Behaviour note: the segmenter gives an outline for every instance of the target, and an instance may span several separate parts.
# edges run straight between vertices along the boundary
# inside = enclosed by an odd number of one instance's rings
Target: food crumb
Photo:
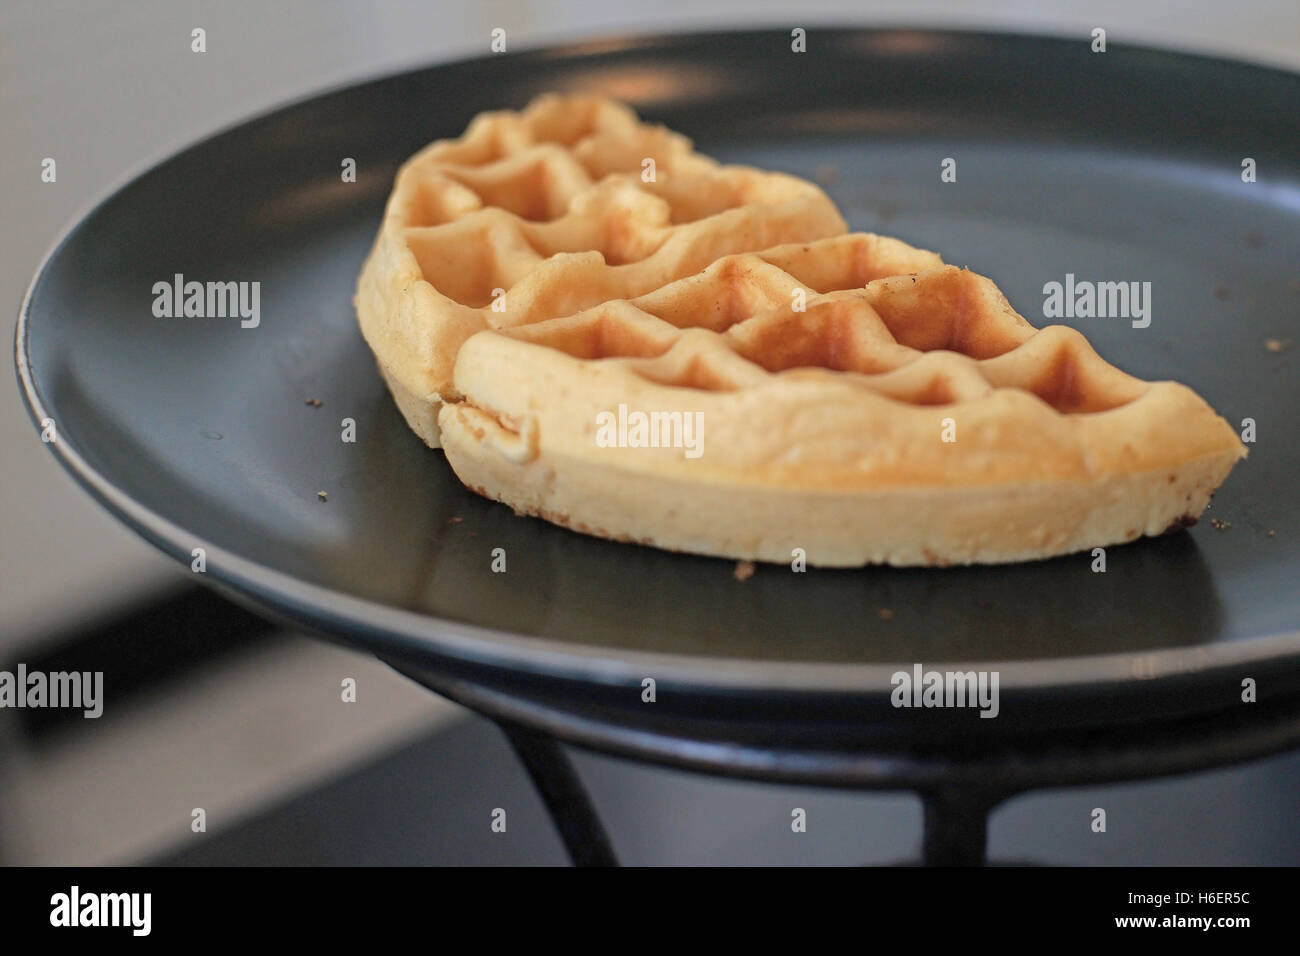
[[[1219,284],[1214,287],[1213,293],[1216,298],[1220,300],[1225,300],[1229,298],[1230,292],[1229,288],[1225,285]]]
[[[1269,530],[1266,532],[1266,536],[1270,538],[1274,538],[1275,536],[1275,531],[1273,530]]]
[[[888,621],[893,619],[894,613],[890,608],[881,608],[878,612],[879,619],[882,621]]]
[[[838,167],[832,164],[820,164],[813,171],[813,179],[824,186],[829,186],[834,184],[839,179],[839,172]]]
[[[308,398],[305,403],[307,405],[314,408],[318,408],[322,406],[323,402],[317,398]]]
[[[464,521],[463,517],[459,516],[454,516],[449,519],[449,523],[454,524],[458,524]]]
[[[743,560],[736,563],[733,573],[736,581],[743,582],[752,577],[755,572],[755,565],[753,561]]]
[[[322,501],[327,501],[328,497],[326,491],[321,490],[317,492],[317,497]]]
[[[1213,528],[1220,531],[1226,530],[1231,527],[1231,523],[1222,519],[1216,518],[1211,518],[1210,523]]]
[[[1270,338],[1265,341],[1265,346],[1269,352],[1279,353],[1290,347],[1292,341],[1285,339],[1274,339]]]

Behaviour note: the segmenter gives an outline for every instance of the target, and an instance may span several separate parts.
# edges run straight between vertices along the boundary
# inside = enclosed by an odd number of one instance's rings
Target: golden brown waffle
[[[1125,541],[1193,522],[1244,450],[1230,426],[1182,384],[1139,381],[1102,361],[1079,332],[1061,326],[1037,329],[1014,311],[990,281],[891,238],[847,233],[844,221],[820,189],[795,177],[715,164],[677,133],[640,123],[627,107],[599,98],[546,96],[519,113],[484,113],[460,139],[436,142],[402,167],[357,291],[360,326],[407,421],[428,444],[442,444],[458,477],[478,493],[583,532],[678,550],[747,559],[830,565],[1002,562],[1043,557]]]
[[[938,257],[878,236],[850,235],[720,259],[703,272],[634,299],[609,302],[574,315],[475,336],[463,346],[454,377],[460,400],[441,411],[444,451],[460,479],[480,493],[578,531],[672,549],[747,559],[827,565],[989,563],[1038,558],[1158,534],[1194,519],[1244,450],[1230,427],[1186,386],[1137,380],[1102,361],[1079,332],[1060,325],[1038,330],[1014,311],[989,279],[938,262]],[[602,412],[616,419],[620,404],[628,412],[660,413],[665,447],[603,447],[598,440]],[[671,414],[698,416],[698,458],[677,437]],[[807,308],[795,310],[799,290]]]
[[[697,271],[724,255],[844,233],[846,226],[833,204],[815,185],[791,176],[718,163],[694,151],[689,140],[664,128],[641,123],[627,106],[597,97],[545,95],[522,112],[481,113],[459,139],[434,142],[400,169],[377,240],[360,277],[356,302],[362,331],[409,425],[430,445],[438,445],[436,413],[442,399],[455,399],[451,374],[459,346],[475,332],[525,324],[570,313],[613,299],[639,296]]]

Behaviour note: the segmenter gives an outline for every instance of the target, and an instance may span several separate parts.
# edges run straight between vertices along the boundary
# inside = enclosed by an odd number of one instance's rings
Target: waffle
[[[1037,329],[1015,312],[990,280],[894,241],[868,235],[848,235],[721,259],[702,272],[637,298],[609,302],[573,315],[475,336],[463,346],[454,376],[461,401],[440,411],[445,454],[459,478],[474,491],[580,532],[687,552],[787,563],[800,555],[816,565],[996,563],[1041,558],[1158,534],[1193,522],[1244,450],[1230,426],[1190,389],[1173,382],[1144,382],[1106,364],[1078,331],[1060,325]],[[599,417],[619,408],[695,415],[702,426],[697,458],[663,429],[661,447],[603,447],[597,440]],[[806,310],[793,309],[793,290],[803,290]]]
[[[689,140],[662,127],[641,123],[628,107],[601,97],[541,95],[523,111],[479,114],[460,138],[435,142],[407,161],[398,173],[376,241],[361,274],[355,299],[361,330],[398,405],[412,428],[431,446],[438,446],[437,412],[442,400],[456,400],[452,370],[459,348],[473,334],[567,315],[612,299],[637,297],[698,271],[725,255],[843,234],[847,227],[836,208],[817,186],[792,176],[720,164],[694,150]],[[645,161],[654,160],[652,180]]]
[[[441,445],[458,478],[479,494],[580,532],[668,549],[740,559],[831,566],[997,563],[1040,558],[1136,539],[1193,523],[1244,450],[1230,426],[1185,385],[1135,379],[1102,361],[1079,332],[1060,325],[1038,329],[1015,312],[990,280],[892,238],[851,233],[824,193],[797,177],[714,163],[676,133],[640,123],[628,109],[603,99],[547,96],[518,113],[483,114],[460,139],[434,143],[403,166],[357,292],[361,328],[408,423],[429,445]],[[641,178],[646,158],[655,160],[656,180]]]

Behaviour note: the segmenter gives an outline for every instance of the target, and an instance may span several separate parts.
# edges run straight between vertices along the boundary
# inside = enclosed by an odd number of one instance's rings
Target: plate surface
[[[1300,411],[1300,77],[1244,65],[1134,48],[1091,54],[1087,42],[973,34],[815,29],[801,55],[780,31],[613,41],[444,65],[344,89],[275,112],[202,142],[127,184],[75,227],[42,265],[18,326],[18,370],[35,419],[57,422],[56,454],[95,496],[154,543],[189,564],[192,548],[207,548],[207,578],[298,621],[395,658],[576,707],[636,708],[643,675],[672,690],[665,711],[725,705],[745,719],[767,720],[797,698],[810,720],[822,706],[879,713],[894,670],[968,663],[1000,669],[1003,696],[1039,722],[1231,707],[1243,675],[1295,681],[1300,670],[1300,509],[1293,491],[1300,464],[1295,418]],[[895,235],[994,278],[1020,312],[1041,325],[1044,283],[1076,279],[1151,282],[1151,326],[1139,329],[1122,319],[1070,319],[1108,360],[1141,378],[1185,381],[1233,423],[1254,419],[1258,438],[1206,514],[1229,524],[1109,549],[1105,574],[1093,573],[1087,554],[1010,567],[796,572],[767,565],[742,584],[729,562],[580,537],[473,496],[401,422],[355,326],[351,294],[398,163],[432,138],[457,135],[480,109],[520,106],[546,89],[595,91],[623,98],[721,159],[790,171],[822,182],[854,228]],[[260,282],[260,325],[244,329],[237,318],[154,318],[154,284],[179,274],[200,281]],[[491,572],[491,550],[506,549],[507,573]],[[340,182],[344,157],[357,160],[357,182]],[[940,162],[956,159],[957,182],[940,182]],[[1256,161],[1258,182],[1241,181],[1244,157]],[[341,441],[342,419],[356,421],[356,443]]]

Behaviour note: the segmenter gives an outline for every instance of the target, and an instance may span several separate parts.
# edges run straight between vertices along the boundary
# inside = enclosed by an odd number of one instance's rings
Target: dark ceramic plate
[[[1300,77],[1246,65],[1129,47],[1094,55],[1086,41],[952,33],[815,29],[801,55],[782,31],[611,41],[442,65],[340,90],[280,110],[199,143],[127,184],[78,223],[45,261],[23,306],[17,333],[17,369],[34,418],[57,421],[56,455],[93,495],[155,545],[189,565],[192,548],[207,549],[206,578],[287,618],[437,676],[634,725],[652,712],[639,700],[642,677],[659,680],[655,722],[724,715],[774,732],[837,715],[846,734],[878,732],[893,671],[917,662],[941,670],[959,662],[1000,670],[1003,720],[978,723],[1043,727],[1234,708],[1245,675],[1277,690],[1300,682],[1300,446],[1295,437],[1300,404]],[[433,138],[457,135],[479,110],[517,106],[550,89],[603,91],[692,136],[705,153],[819,179],[855,228],[894,234],[994,278],[1021,312],[1041,323],[1044,283],[1077,279],[1151,282],[1152,323],[1141,329],[1122,319],[1072,319],[1104,357],[1142,378],[1186,381],[1232,422],[1255,419],[1258,437],[1207,515],[1228,523],[1111,549],[1104,575],[1084,555],[1007,567],[793,572],[773,565],[738,583],[731,563],[592,539],[513,514],[462,489],[443,460],[406,429],[355,326],[351,291],[399,161]],[[260,281],[261,325],[245,330],[236,319],[154,318],[152,286],[179,273],[193,280]],[[489,570],[494,547],[508,551],[508,573]],[[342,158],[356,158],[358,181],[341,183]],[[940,161],[957,160],[957,182],[940,182]],[[342,418],[356,419],[357,442],[340,441]],[[1242,182],[1243,158],[1256,160],[1258,182]],[[1297,343],[1273,352],[1268,339]]]

